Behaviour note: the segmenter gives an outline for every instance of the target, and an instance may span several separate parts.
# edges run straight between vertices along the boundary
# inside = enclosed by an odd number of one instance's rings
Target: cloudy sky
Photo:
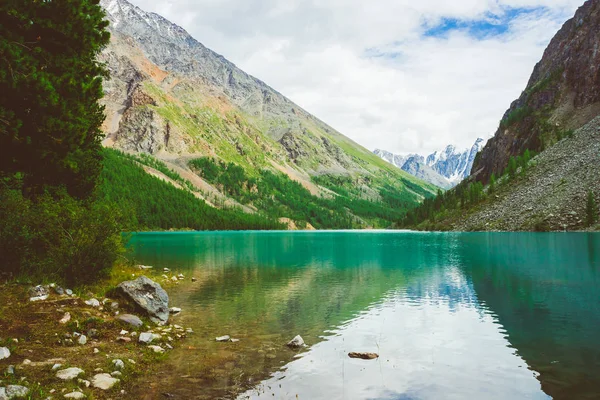
[[[425,154],[451,144],[467,148],[479,137],[488,138],[493,134],[503,113],[524,88],[533,68],[551,38],[565,21],[572,16],[582,0],[226,0],[130,0],[147,11],[154,11],[183,27],[204,45],[223,55],[242,69],[262,80],[338,130],[371,150],[381,148],[398,153],[416,152]]]

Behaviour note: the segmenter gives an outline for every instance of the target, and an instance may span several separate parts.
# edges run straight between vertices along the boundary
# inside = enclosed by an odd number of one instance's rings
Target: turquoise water
[[[173,321],[193,328],[196,333],[175,350],[157,381],[140,390],[140,397],[153,398],[164,392],[183,398],[372,399],[600,399],[600,235],[580,233],[430,233],[355,231],[351,232],[251,232],[147,233],[135,235],[132,241],[136,261],[186,274],[186,280],[169,289],[171,304],[185,310]],[[299,351],[289,350],[284,344],[299,333],[309,347]],[[349,351],[378,352],[379,359],[367,361],[348,358]],[[241,340],[237,343],[215,343],[214,337],[226,334]]]

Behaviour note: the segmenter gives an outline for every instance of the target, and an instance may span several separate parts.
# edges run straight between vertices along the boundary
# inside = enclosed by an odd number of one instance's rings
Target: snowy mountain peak
[[[397,155],[387,151],[378,149],[373,152],[383,159],[414,175],[443,188],[455,186],[469,175],[476,155],[484,146],[485,140],[479,137],[472,146],[460,151],[453,145],[448,145],[442,150],[434,152],[426,157],[417,154],[401,155]],[[425,166],[432,170],[424,175]],[[434,172],[436,176],[432,176],[432,172]],[[423,164],[421,167],[417,164]]]

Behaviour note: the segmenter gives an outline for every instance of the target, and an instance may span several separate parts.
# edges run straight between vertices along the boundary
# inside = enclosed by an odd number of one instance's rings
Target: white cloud
[[[344,134],[370,149],[377,147],[400,153],[417,152],[425,154],[451,143],[464,147],[470,146],[477,137],[488,137],[493,134],[503,113],[524,88],[535,63],[539,60],[546,45],[565,20],[572,16],[582,0],[463,0],[452,2],[441,0],[327,0],[174,0],[157,2],[150,0],[132,0],[136,5],[162,15],[183,27],[202,43],[236,63],[242,69],[267,83]],[[423,37],[424,25],[434,26],[445,18],[464,20],[502,20],[507,7],[537,7],[534,12],[514,15],[506,33],[476,38],[463,30],[450,31],[446,37]],[[372,57],[380,52],[385,56]]]

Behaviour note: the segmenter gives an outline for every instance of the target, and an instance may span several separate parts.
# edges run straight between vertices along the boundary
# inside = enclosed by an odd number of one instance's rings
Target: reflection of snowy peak
[[[483,148],[484,140],[479,137],[471,148],[458,151],[454,145],[449,145],[443,150],[434,152],[426,157],[421,156],[417,154],[401,155],[397,155],[384,150],[377,149],[373,152],[383,159],[416,176],[441,188],[450,188],[455,186],[464,179],[469,176],[475,158],[478,152]]]

